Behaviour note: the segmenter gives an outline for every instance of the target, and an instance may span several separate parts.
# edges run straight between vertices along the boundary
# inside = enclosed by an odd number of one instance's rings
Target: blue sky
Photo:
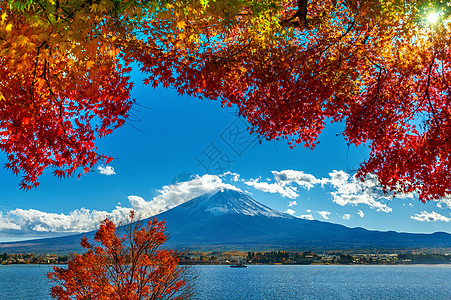
[[[203,192],[231,186],[252,194],[253,198],[272,208],[304,218],[343,224],[350,227],[363,227],[368,229],[426,233],[442,231],[451,233],[451,199],[422,204],[417,198],[391,199],[384,198],[371,177],[364,183],[353,180],[353,175],[359,164],[368,157],[368,149],[364,147],[349,147],[341,136],[342,126],[337,124],[327,126],[320,138],[320,144],[313,151],[300,146],[291,150],[284,142],[264,141],[258,144],[258,138],[245,131],[247,123],[238,117],[234,108],[221,108],[219,103],[180,96],[173,90],[147,88],[140,84],[142,77],[134,73],[135,88],[132,93],[138,104],[133,109],[134,119],[111,135],[99,140],[98,144],[101,151],[115,158],[114,162],[81,177],[63,180],[55,179],[49,172],[41,178],[41,186],[34,190],[21,192],[18,186],[20,179],[4,169],[0,169],[0,242],[61,235],[95,229],[99,221],[107,215],[118,218],[132,207],[146,216],[169,208]],[[2,163],[6,161],[2,154]]]

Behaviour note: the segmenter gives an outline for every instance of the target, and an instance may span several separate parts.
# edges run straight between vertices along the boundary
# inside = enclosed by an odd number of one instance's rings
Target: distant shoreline
[[[322,254],[318,254],[311,251],[298,252],[276,251],[252,252],[246,252],[234,250],[222,252],[220,251],[206,252],[201,251],[183,252],[179,252],[179,265],[234,265],[238,264],[255,265],[418,265],[425,264],[430,265],[447,264],[451,264],[451,253],[402,253],[380,254],[346,254],[342,252],[330,252]],[[44,254],[38,255],[31,253],[22,253],[16,254],[0,253],[0,265],[13,265],[17,264],[24,265],[28,264],[43,265],[62,265],[66,264],[72,260],[74,254],[63,255],[51,254]]]
[[[423,266],[421,265],[428,266],[434,265],[437,266],[451,266],[451,262],[447,263],[406,263],[384,264],[280,264],[276,263],[272,264],[244,264],[247,266]],[[63,266],[67,266],[67,263],[55,264],[49,264],[45,263],[39,264],[33,263],[27,264],[21,263],[19,264],[0,264],[0,268],[6,266]],[[231,266],[231,264],[180,264],[178,265],[189,266]]]
[[[270,263],[260,263],[262,264],[247,263],[244,265],[250,266],[254,266],[263,265],[267,266],[271,265],[273,266],[277,265],[284,266],[316,266],[320,265],[325,266],[335,266],[339,265],[348,266],[398,266],[407,265],[405,266],[414,265],[451,265],[451,261],[446,263],[383,263],[375,264],[377,263],[369,264],[341,264],[337,263],[333,264],[325,263],[300,264],[292,264]],[[189,264],[184,263],[178,265],[185,265],[190,266],[188,265],[199,266],[208,265],[229,266],[233,264],[203,264],[199,263]]]

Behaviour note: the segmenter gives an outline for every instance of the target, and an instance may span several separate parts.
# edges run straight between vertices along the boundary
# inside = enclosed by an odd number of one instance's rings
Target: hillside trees
[[[145,224],[136,220],[132,211],[129,221],[118,229],[112,221],[105,219],[101,224],[95,235],[95,241],[101,244],[92,244],[84,237],[80,243],[87,251],[81,255],[75,254],[68,264],[68,268],[54,267],[54,271],[47,274],[48,278],[57,284],[51,290],[52,297],[59,299],[127,299],[131,300],[146,299],[186,299],[191,295],[194,276],[189,273],[189,269],[178,265],[178,255],[174,251],[163,249],[162,245],[166,240],[164,223],[152,218]]]
[[[8,154],[8,166],[16,173],[22,171],[26,174],[21,185],[25,188],[36,185],[37,178],[46,167],[54,167],[56,176],[72,175],[80,166],[87,172],[102,157],[96,153],[95,138],[109,133],[125,121],[133,101],[129,95],[131,84],[127,75],[130,63],[138,63],[142,72],[149,74],[144,82],[153,86],[171,87],[192,96],[220,101],[222,105],[236,106],[239,114],[248,120],[253,130],[268,139],[283,139],[291,145],[301,144],[314,149],[319,135],[328,122],[341,122],[346,125],[342,136],[353,145],[368,144],[372,150],[369,159],[360,166],[359,174],[363,179],[368,172],[376,174],[384,189],[396,193],[418,193],[422,201],[446,196],[451,192],[449,83],[450,79],[450,7],[448,1],[366,0],[295,0],[165,1],[77,0],[53,1],[13,0],[2,2],[1,47],[4,54],[1,67],[3,103],[1,123],[3,134],[1,149]],[[26,68],[16,63],[24,58]],[[64,82],[58,87],[54,82]]]

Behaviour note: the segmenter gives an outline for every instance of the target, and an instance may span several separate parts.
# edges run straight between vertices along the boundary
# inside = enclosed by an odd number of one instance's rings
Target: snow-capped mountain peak
[[[291,215],[272,209],[254,200],[244,193],[235,190],[227,189],[222,189],[215,193],[204,194],[185,203],[179,206],[191,210],[193,209],[198,212],[206,212],[213,215],[235,214],[239,214],[251,216],[262,216],[274,218],[284,218],[293,219]]]

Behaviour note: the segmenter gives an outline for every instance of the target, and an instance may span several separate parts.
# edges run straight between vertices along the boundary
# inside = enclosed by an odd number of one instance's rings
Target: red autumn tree
[[[155,218],[150,219],[145,225],[135,219],[133,211],[131,213],[129,223],[117,228],[109,218],[104,220],[95,234],[95,239],[100,245],[91,244],[85,236],[80,243],[87,251],[80,255],[74,255],[67,268],[54,267],[54,271],[47,274],[48,278],[57,285],[51,288],[51,296],[58,299],[102,299],[109,300],[170,299],[187,299],[191,294],[192,283],[188,273],[188,269],[178,265],[178,256],[176,252],[160,248],[166,239],[164,222],[160,222]],[[122,237],[118,232],[123,232]]]
[[[99,153],[95,144],[96,139],[109,134],[115,129],[124,124],[128,117],[128,112],[133,102],[130,96],[132,85],[128,76],[129,68],[119,62],[118,48],[119,43],[115,36],[124,36],[125,26],[116,26],[112,29],[113,18],[101,11],[91,10],[84,1],[13,1],[1,0],[0,5],[1,16],[0,25],[0,148],[7,156],[6,168],[11,170],[15,174],[23,174],[21,188],[28,189],[38,186],[38,179],[47,168],[52,168],[55,176],[62,178],[70,176],[78,172],[89,172],[100,159],[108,163],[113,159]]]
[[[169,83],[181,93],[220,101],[224,105],[237,107],[239,114],[248,120],[253,130],[270,140],[277,139],[286,141],[292,146],[300,144],[313,149],[318,142],[318,137],[328,123],[339,122],[346,125],[342,135],[352,145],[368,145],[371,151],[368,160],[361,165],[358,173],[363,180],[368,173],[375,174],[385,191],[396,193],[417,193],[422,201],[440,198],[451,194],[451,9],[448,1],[368,0],[290,0],[286,1],[244,1],[242,6],[234,2],[224,9],[231,20],[222,21],[220,13],[216,14],[207,7],[197,18],[184,18],[184,35],[199,31],[199,38],[183,42],[186,54],[171,62],[174,73],[158,72],[152,60],[141,59],[143,70],[149,73],[149,84]],[[221,30],[225,22],[228,30]]]
[[[109,159],[97,153],[94,140],[107,134],[124,123],[133,102],[130,98],[129,64],[135,61],[148,76],[145,82],[153,86],[174,87],[181,93],[219,101],[224,105],[237,107],[239,114],[248,120],[252,129],[268,139],[282,139],[294,146],[299,143],[313,149],[321,132],[328,122],[340,122],[346,125],[342,135],[353,145],[367,144],[372,150],[369,159],[361,165],[359,172],[362,178],[369,173],[376,174],[384,189],[396,193],[417,193],[423,201],[451,195],[451,55],[451,11],[448,0],[236,0],[222,1],[200,0],[187,1],[101,0],[5,0],[0,2],[1,15],[0,28],[0,149],[8,155],[7,167],[15,173],[24,173],[22,188],[37,186],[37,179],[46,168],[54,168],[55,175],[63,177],[74,174],[78,170],[88,172],[100,158]]]

